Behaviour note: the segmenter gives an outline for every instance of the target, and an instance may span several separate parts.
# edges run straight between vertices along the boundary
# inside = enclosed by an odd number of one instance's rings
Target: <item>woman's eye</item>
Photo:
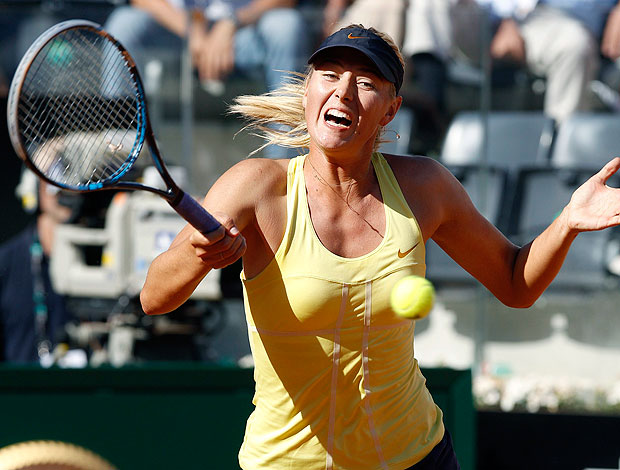
[[[337,75],[335,73],[327,72],[328,73],[324,73],[324,77],[331,80],[337,79]]]
[[[373,89],[375,88],[373,83],[371,81],[363,80],[364,81],[359,81],[358,83],[362,88],[369,89]]]

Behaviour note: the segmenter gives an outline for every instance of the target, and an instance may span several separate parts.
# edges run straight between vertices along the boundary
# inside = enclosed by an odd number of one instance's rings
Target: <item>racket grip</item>
[[[177,204],[172,206],[176,211],[196,229],[203,233],[208,233],[218,228],[221,224],[199,203],[187,193],[183,192],[182,197]]]

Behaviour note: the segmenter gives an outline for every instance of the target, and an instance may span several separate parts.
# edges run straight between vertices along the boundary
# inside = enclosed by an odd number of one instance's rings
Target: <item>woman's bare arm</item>
[[[274,199],[270,193],[277,187],[272,183],[278,176],[274,170],[275,162],[261,159],[244,160],[229,170],[212,186],[202,204],[222,223],[222,227],[208,234],[203,234],[188,225],[176,236],[168,250],[157,257],[150,266],[140,297],[144,312],[148,314],[161,314],[174,310],[186,301],[198,285],[211,269],[219,269],[231,264],[244,255],[247,247],[246,240],[249,234],[251,240],[255,239],[257,209],[264,211],[261,205],[271,204]],[[260,244],[251,243],[254,252],[261,250]]]
[[[410,178],[419,181],[415,186],[401,177],[405,191],[423,232],[425,239],[432,238],[461,266],[484,285],[503,303],[512,307],[527,307],[533,304],[553,280],[559,271],[573,241],[580,232],[607,228],[620,224],[620,190],[606,186],[607,180],[620,169],[620,158],[616,158],[574,192],[569,203],[555,220],[533,241],[522,247],[514,245],[476,209],[463,187],[449,171],[436,162],[427,159],[421,163],[414,163],[419,167],[411,172]],[[420,200],[420,193],[431,195]]]

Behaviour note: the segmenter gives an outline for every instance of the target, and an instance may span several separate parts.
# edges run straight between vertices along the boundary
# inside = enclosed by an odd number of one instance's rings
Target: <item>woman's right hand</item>
[[[211,269],[218,269],[223,268],[237,261],[246,252],[246,240],[234,223],[233,219],[221,213],[214,212],[214,216],[222,225],[210,233],[203,234],[188,224],[175,239],[168,250],[162,253],[151,262],[140,296],[143,311],[147,314],[160,314],[167,313],[179,307],[189,298],[198,285]]]
[[[246,250],[246,240],[235,225],[233,220],[229,217],[217,212],[212,215],[222,224],[219,228],[211,232],[204,234],[196,230],[189,236],[189,242],[193,247],[195,255],[200,258],[202,262],[214,269],[220,269],[233,263],[242,257]]]
[[[201,203],[222,225],[213,231],[204,235],[188,223],[175,238],[169,248],[154,259],[149,268],[140,296],[142,307],[146,314],[163,314],[176,309],[187,300],[211,269],[220,269],[230,265],[245,255],[244,268],[246,261],[257,264],[256,259],[263,260],[273,257],[270,246],[264,243],[264,233],[257,221],[257,211],[271,224],[282,228],[283,234],[285,224],[286,170],[287,161],[282,163],[269,159],[246,159],[238,163],[224,173],[213,185]]]

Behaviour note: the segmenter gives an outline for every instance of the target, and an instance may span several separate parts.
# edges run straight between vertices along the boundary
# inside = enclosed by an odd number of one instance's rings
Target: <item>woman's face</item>
[[[332,151],[345,150],[349,152],[359,149],[363,151],[372,151],[376,135],[380,128],[389,123],[400,106],[402,98],[393,96],[392,84],[380,76],[374,65],[364,54],[349,48],[335,48],[314,65],[314,70],[308,80],[303,100],[305,114],[312,145],[317,146],[324,151]]]

